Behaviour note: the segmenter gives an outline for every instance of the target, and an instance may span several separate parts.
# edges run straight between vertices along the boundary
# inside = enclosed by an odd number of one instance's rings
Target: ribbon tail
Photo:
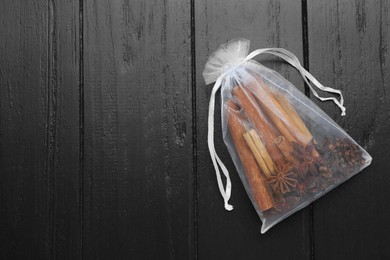
[[[231,211],[234,207],[228,203],[231,195],[231,187],[232,187],[230,178],[229,173],[226,167],[220,159],[217,154],[215,150],[214,141],[214,124],[215,102],[215,97],[216,93],[220,87],[222,82],[223,74],[217,80],[213,87],[210,99],[209,107],[208,124],[208,146],[210,154],[215,170],[219,189],[222,196],[224,200],[224,206],[227,211]],[[220,167],[223,173],[226,178],[226,187],[224,188],[219,167]]]

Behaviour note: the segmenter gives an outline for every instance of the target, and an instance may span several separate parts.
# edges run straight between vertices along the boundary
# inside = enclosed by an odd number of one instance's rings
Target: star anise
[[[276,165],[275,173],[270,177],[268,179],[269,184],[270,184],[275,192],[280,192],[283,194],[289,192],[291,187],[296,187],[297,181],[296,177],[295,179],[295,174],[293,170],[293,163],[288,163],[282,166],[278,165]]]

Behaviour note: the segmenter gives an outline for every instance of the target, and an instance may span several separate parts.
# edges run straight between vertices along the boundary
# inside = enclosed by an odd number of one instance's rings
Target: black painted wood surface
[[[80,178],[79,149],[80,143],[79,114],[79,11],[77,1],[56,2],[46,1],[6,1],[0,3],[0,146],[0,230],[1,242],[0,259],[45,259],[60,258],[75,259],[80,255],[82,238],[81,226],[82,203],[79,190],[82,184]]]
[[[389,153],[390,109],[389,86],[390,2],[385,0],[367,1],[307,0],[227,1],[161,1],[123,0],[15,1],[5,0],[0,3],[0,259],[328,259],[386,259],[390,257],[390,228]],[[371,166],[311,205],[288,218],[264,234],[260,234],[260,222],[246,195],[221,138],[218,101],[216,117],[216,149],[230,170],[233,184],[232,203],[235,209],[230,213],[224,210],[207,147],[207,112],[211,87],[204,84],[202,70],[209,54],[221,44],[237,36],[251,39],[252,49],[275,46],[290,49],[323,84],[343,90],[346,100],[347,116],[342,118],[334,103],[317,103],[357,140],[374,158]],[[274,58],[264,56],[260,60],[292,81],[300,90],[305,91],[302,81],[294,69]]]
[[[308,1],[309,49],[310,70],[325,84],[336,86],[343,91],[348,115],[344,118],[339,117],[339,110],[330,104],[319,104],[330,115],[357,141],[366,148],[373,158],[372,165],[326,196],[314,203],[314,244],[316,259],[346,259],[354,255],[358,259],[390,259],[390,252],[388,245],[390,238],[390,227],[388,223],[390,206],[390,194],[388,188],[390,184],[389,168],[390,142],[389,136],[390,124],[390,100],[389,96],[390,62],[388,55],[388,47],[390,43],[390,27],[389,1]]]

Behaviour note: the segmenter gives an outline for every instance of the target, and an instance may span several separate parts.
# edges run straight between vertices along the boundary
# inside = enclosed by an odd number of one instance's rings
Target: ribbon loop
[[[234,207],[228,203],[231,195],[231,182],[228,170],[216,153],[214,143],[214,123],[215,101],[216,93],[221,86],[222,81],[226,74],[231,72],[233,67],[252,60],[256,56],[264,53],[274,55],[281,58],[297,69],[315,97],[323,101],[332,100],[342,111],[341,115],[345,116],[344,98],[341,91],[328,87],[324,86],[311,75],[308,71],[303,68],[298,59],[294,54],[282,48],[268,48],[258,49],[248,54],[250,42],[244,39],[239,39],[223,45],[214,53],[210,57],[205,67],[203,74],[206,84],[209,84],[215,81],[210,98],[208,120],[208,146],[210,154],[215,170],[219,189],[224,201],[224,206],[226,210],[231,211]],[[326,92],[334,93],[340,95],[340,101],[334,97],[320,97],[310,82],[314,84],[317,88]],[[226,179],[226,185],[224,188],[221,176],[220,168]]]
[[[256,56],[263,53],[271,54],[277,56],[281,58],[297,69],[315,97],[322,101],[332,100],[341,110],[341,116],[346,116],[346,109],[344,105],[344,99],[341,91],[339,90],[324,86],[313,76],[304,68],[303,68],[298,59],[294,54],[282,48],[266,48],[262,49],[258,49],[249,54],[242,62],[249,61]],[[314,89],[310,83],[311,81],[317,88],[326,92],[334,93],[340,95],[340,101],[334,97],[323,97],[319,96],[315,89]]]

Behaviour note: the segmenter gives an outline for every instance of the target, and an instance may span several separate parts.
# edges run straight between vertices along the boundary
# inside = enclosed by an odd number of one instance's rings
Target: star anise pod
[[[270,177],[268,179],[269,184],[270,184],[275,192],[280,192],[283,194],[287,193],[287,192],[291,191],[290,188],[295,187],[297,183],[297,179],[295,178],[295,174],[293,170],[293,163],[288,163],[282,166],[278,165],[276,165],[275,173]]]

